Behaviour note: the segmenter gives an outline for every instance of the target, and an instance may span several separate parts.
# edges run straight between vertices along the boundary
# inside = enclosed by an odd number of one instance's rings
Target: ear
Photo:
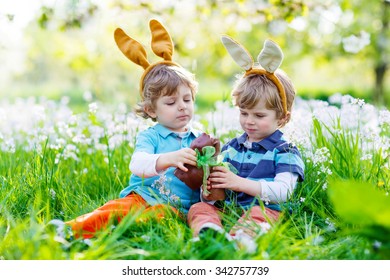
[[[261,51],[257,59],[259,63],[267,72],[272,73],[273,73],[278,69],[282,62],[283,58],[283,53],[281,49],[276,43],[271,40],[267,39],[264,43],[263,49]]]
[[[125,56],[133,62],[139,65],[145,69],[150,65],[150,64],[147,59],[147,54],[145,49],[139,42],[132,38],[127,35],[122,29],[118,28],[117,28],[114,33],[114,38],[116,43],[118,47]]]
[[[169,34],[165,28],[161,23],[156,20],[151,20],[149,24],[152,36],[152,40],[151,45],[153,52],[158,56],[164,58],[164,60],[172,61],[173,49],[174,49],[173,44],[173,43]]]
[[[283,115],[278,121],[278,126],[281,127],[285,126],[290,120],[291,118],[291,114],[288,110],[285,114],[284,112]]]
[[[146,106],[145,105],[144,110],[152,119],[157,117],[157,116],[154,109],[150,106]]]
[[[221,40],[223,44],[233,59],[240,67],[247,71],[251,69],[254,63],[252,58],[248,51],[240,44],[231,38],[227,36],[223,36],[222,35]]]

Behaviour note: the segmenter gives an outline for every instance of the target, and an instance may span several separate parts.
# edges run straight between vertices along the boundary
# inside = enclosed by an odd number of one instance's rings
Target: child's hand
[[[234,191],[240,191],[241,182],[243,178],[240,177],[232,172],[226,168],[222,166],[215,166],[217,167],[213,167],[212,171],[209,177],[209,182],[213,189],[230,189]]]
[[[184,148],[177,151],[163,154],[161,154],[157,161],[156,166],[156,170],[159,171],[163,170],[169,167],[176,167],[184,171],[185,172],[189,171],[187,170],[189,169],[184,166],[186,164],[194,166],[198,165],[197,164],[197,160],[196,153],[193,149],[189,148]]]
[[[186,172],[189,170],[183,165],[185,164],[196,166],[197,164],[197,160],[196,153],[193,149],[189,148],[184,148],[173,153],[172,158],[174,166]]]

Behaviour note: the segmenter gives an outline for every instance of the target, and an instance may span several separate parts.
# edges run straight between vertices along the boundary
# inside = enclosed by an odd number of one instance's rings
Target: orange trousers
[[[138,214],[136,221],[139,222],[143,222],[152,219],[160,220],[166,216],[168,212],[179,215],[179,212],[174,208],[165,204],[158,204],[151,207],[139,194],[132,193],[125,197],[109,201],[105,204],[92,212],[78,217],[65,223],[71,227],[76,238],[91,238],[95,236],[98,231],[105,229],[115,221],[120,222],[124,217],[130,213],[133,214]]]
[[[279,217],[280,213],[281,212],[267,208],[263,211],[260,206],[254,206],[245,212],[240,218],[237,222],[232,228],[229,233],[233,237],[238,230],[243,230],[247,234],[251,236],[256,236],[256,231],[257,225],[261,225],[263,223],[268,223],[268,219],[274,223]],[[187,217],[187,221],[191,229],[193,230],[194,236],[198,235],[200,230],[204,224],[209,223],[213,223],[222,229],[221,214],[221,210],[213,205],[204,202],[200,202],[191,206]]]

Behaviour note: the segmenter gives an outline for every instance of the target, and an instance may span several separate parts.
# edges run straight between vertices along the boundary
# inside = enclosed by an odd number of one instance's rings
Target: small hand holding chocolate
[[[189,187],[194,190],[198,190],[204,184],[204,190],[208,194],[207,185],[203,183],[206,182],[210,172],[210,167],[207,162],[211,160],[220,153],[220,142],[218,139],[210,137],[210,135],[203,133],[192,142],[190,148],[194,149],[197,153],[197,167],[188,165],[186,163],[185,167],[189,170],[186,172],[180,169],[176,169],[174,174]]]

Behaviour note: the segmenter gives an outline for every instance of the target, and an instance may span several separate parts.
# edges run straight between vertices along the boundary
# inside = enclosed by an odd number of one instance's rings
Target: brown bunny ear
[[[151,45],[153,51],[157,56],[161,57],[165,60],[168,61],[172,61],[173,49],[174,49],[173,44],[173,43],[169,34],[165,28],[161,23],[156,20],[152,19],[149,24],[152,36],[152,40]]]
[[[118,28],[117,28],[114,33],[115,42],[123,54],[129,59],[133,62],[141,66],[144,70],[148,68],[150,64],[147,59],[147,54],[145,49],[139,42],[132,38],[127,35],[122,29]]]

